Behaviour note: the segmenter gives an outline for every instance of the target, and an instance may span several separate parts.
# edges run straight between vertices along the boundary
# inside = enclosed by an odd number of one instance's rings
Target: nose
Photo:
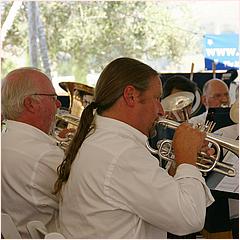
[[[227,96],[223,95],[221,99],[221,101],[228,102],[229,100],[229,96]]]
[[[220,100],[220,104],[230,105],[230,100],[229,96],[227,96],[223,95]]]
[[[160,101],[159,102],[159,109],[158,114],[160,117],[165,115],[164,110]]]
[[[57,98],[56,103],[56,107],[59,108],[61,107],[61,103]]]

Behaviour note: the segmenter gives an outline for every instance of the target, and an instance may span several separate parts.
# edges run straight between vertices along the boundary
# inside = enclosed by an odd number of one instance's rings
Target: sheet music
[[[236,155],[229,151],[228,152],[224,158],[223,161],[224,162],[233,164],[233,166],[236,170],[236,175],[233,177],[224,176],[220,182],[218,184],[215,189],[221,191],[236,193],[239,193],[239,159]]]

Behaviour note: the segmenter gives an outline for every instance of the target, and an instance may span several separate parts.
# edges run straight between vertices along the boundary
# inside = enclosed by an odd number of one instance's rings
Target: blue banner
[[[239,52],[239,35],[237,34],[225,34],[215,35],[207,34],[204,38],[204,49],[205,65],[205,69],[208,70],[212,70],[212,65],[213,61],[215,62],[216,66],[216,70],[218,70],[239,69],[240,63]]]

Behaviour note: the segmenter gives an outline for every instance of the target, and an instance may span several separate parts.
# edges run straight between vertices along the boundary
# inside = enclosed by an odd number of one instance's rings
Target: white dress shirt
[[[96,131],[85,140],[72,165],[69,179],[63,188],[59,211],[61,232],[68,238],[167,238],[167,232],[182,235],[201,230],[204,224],[206,207],[210,205],[214,200],[199,170],[194,165],[183,164],[178,167],[176,175],[172,178],[164,169],[159,167],[157,159],[151,155],[145,146],[147,137],[136,129],[122,122],[109,118],[96,115]]]
[[[6,130],[2,132],[1,141],[1,175],[1,191],[1,204],[2,212],[8,213],[12,218],[23,238],[28,238],[30,237],[26,228],[27,222],[34,220],[40,220],[48,227],[50,231],[58,230],[58,200],[55,195],[52,194],[54,184],[57,177],[56,168],[62,161],[64,154],[62,150],[56,146],[56,141],[40,130],[34,127],[24,123],[8,120],[6,123]]]
[[[189,123],[192,123],[194,126],[199,123],[200,125],[201,123],[201,126],[205,125],[206,117],[207,119],[207,114],[208,112],[206,111],[201,114],[196,116],[189,119]]]
[[[219,129],[216,131],[214,133],[221,136],[232,139],[237,139],[237,138],[239,135],[239,125],[238,123],[236,124],[232,124],[234,125],[227,126],[223,128]]]
[[[214,132],[215,134],[228,138],[236,140],[239,135],[239,125],[238,123],[220,129]],[[239,201],[238,199],[234,199],[230,198],[228,199],[229,205],[229,215],[230,219],[235,218],[239,218]],[[223,149],[224,156],[226,153],[226,149]],[[234,167],[238,168],[237,169],[237,171],[239,171],[238,166],[239,168],[239,165]]]

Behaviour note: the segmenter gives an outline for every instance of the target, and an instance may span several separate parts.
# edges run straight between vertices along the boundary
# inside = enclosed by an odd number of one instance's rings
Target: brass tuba
[[[74,128],[75,129],[76,129],[80,120],[80,117],[84,108],[89,104],[92,102],[94,93],[94,88],[90,86],[81,83],[73,82],[60,82],[59,84],[61,88],[62,88],[68,93],[70,102],[69,106],[68,111],[61,111],[56,114],[56,121],[55,125],[54,136],[57,141],[58,145],[65,150],[72,138],[74,134]],[[60,137],[59,134],[62,130],[67,128],[68,129],[69,129],[73,130],[73,131],[69,132],[65,137]]]
[[[69,114],[70,114],[76,117],[80,117],[83,110],[88,104],[90,104],[93,99],[94,92],[94,88],[90,86],[81,83],[73,82],[60,82],[59,84],[66,92],[67,90],[70,99],[69,110],[68,108]]]

